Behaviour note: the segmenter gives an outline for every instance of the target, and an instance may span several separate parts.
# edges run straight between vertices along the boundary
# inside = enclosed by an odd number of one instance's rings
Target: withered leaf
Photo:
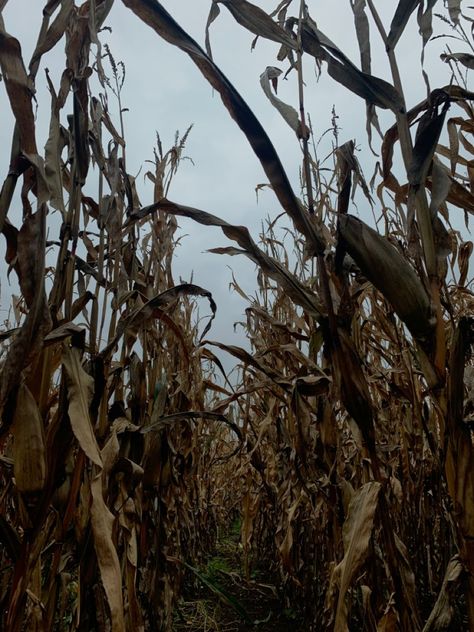
[[[459,17],[461,13],[461,0],[447,0],[448,9],[450,18],[456,26],[459,22]]]
[[[200,47],[173,19],[158,2],[150,3],[143,0],[123,0],[124,4],[131,9],[146,23],[150,26],[162,37],[188,54],[204,76],[220,95],[224,104],[247,138],[252,148],[259,159],[281,205],[291,218],[295,226],[308,239],[308,247],[313,253],[324,252],[325,243],[297,198],[291,186],[286,173],[276,152],[268,136],[250,108],[230,82]],[[262,11],[263,15],[273,24],[272,31],[284,34],[284,40],[291,40],[281,28]],[[243,6],[243,1],[231,6],[235,11]]]
[[[438,144],[439,138],[444,124],[448,103],[447,101],[442,109],[441,113],[438,113],[436,107],[430,108],[424,113],[419,122],[415,143],[413,150],[413,158],[407,174],[410,185],[416,188],[423,184],[431,164],[434,153]]]
[[[379,107],[389,109],[397,113],[403,110],[403,99],[395,87],[386,81],[374,76],[360,71],[332,41],[318,29],[313,21],[305,20],[302,31],[302,42],[304,51],[318,59],[327,62],[329,75],[350,90],[370,103]]]
[[[456,555],[449,561],[438,597],[427,621],[423,628],[423,632],[435,632],[448,629],[453,619],[456,601],[456,588],[461,578],[464,571],[463,565],[460,558]]]
[[[474,69],[474,55],[467,53],[451,53],[449,54],[443,54],[439,57],[444,61],[447,62],[451,60],[457,61],[469,69]]]
[[[347,626],[348,609],[346,600],[348,591],[354,579],[356,574],[363,564],[367,556],[369,544],[374,527],[374,519],[378,504],[378,497],[381,490],[381,483],[371,482],[364,485],[354,493],[349,504],[348,514],[344,522],[343,529],[344,556],[341,562],[334,568],[330,582],[329,592],[336,586],[338,594],[334,627],[335,632],[346,632]]]
[[[68,412],[72,430],[78,441],[80,446],[89,459],[98,466],[102,467],[102,461],[99,448],[97,442],[93,429],[89,413],[89,406],[92,399],[94,382],[92,377],[86,373],[81,364],[80,350],[77,348],[70,348],[64,346],[62,360],[66,373],[67,378],[68,402]]]
[[[0,14],[0,66],[10,103],[20,134],[20,144],[23,151],[28,154],[36,154],[35,124],[32,103],[34,88],[27,75],[22,56],[20,42],[5,31],[3,20]]]
[[[91,482],[92,503],[90,512],[92,529],[94,538],[94,545],[100,570],[101,579],[110,609],[112,632],[125,632],[120,562],[112,537],[112,532],[115,519],[105,503],[103,496],[103,484],[101,472],[95,476]]]
[[[389,49],[394,49],[404,30],[412,13],[420,5],[420,0],[399,0],[399,2],[394,16],[391,25],[387,40],[387,45]]]
[[[407,326],[416,339],[423,341],[429,340],[433,334],[435,325],[430,299],[416,273],[410,264],[390,242],[360,220],[350,215],[344,215],[339,218],[339,229],[347,250],[364,274],[392,305],[396,313]]]
[[[16,485],[19,491],[25,494],[34,494],[42,491],[46,482],[47,466],[43,421],[37,404],[31,392],[23,382],[19,388],[13,428],[14,441],[13,446],[13,460]]]
[[[273,106],[276,108],[283,118],[294,131],[298,138],[309,138],[309,129],[307,128],[303,131],[298,114],[295,109],[278,98],[273,93],[270,83],[271,81],[274,86],[277,79],[280,75],[282,71],[275,67],[269,65],[260,77],[260,83],[265,94]]]
[[[244,254],[259,265],[265,273],[279,281],[284,289],[295,302],[309,311],[314,317],[319,318],[324,311],[316,296],[300,283],[297,278],[278,261],[270,257],[255,244],[246,228],[242,226],[234,226],[219,218],[204,211],[172,202],[163,198],[161,201],[139,210],[131,215],[129,221],[135,221],[144,217],[150,213],[160,210],[177,215],[188,217],[203,225],[220,227],[226,236],[238,243],[242,250],[234,248],[214,249],[210,251],[222,254]]]

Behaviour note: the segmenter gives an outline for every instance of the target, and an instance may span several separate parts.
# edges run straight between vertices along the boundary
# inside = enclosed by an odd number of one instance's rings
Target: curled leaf
[[[98,466],[102,467],[102,461],[99,448],[94,433],[89,413],[89,406],[92,399],[94,382],[92,377],[86,373],[81,364],[80,351],[76,348],[69,348],[65,347],[63,353],[62,361],[66,372],[67,380],[68,400],[69,398],[68,411],[72,430],[78,441],[80,446],[89,459]]]
[[[469,69],[474,69],[474,55],[467,53],[453,53],[449,54],[443,54],[439,56],[443,61],[447,62],[452,60],[460,63]]]
[[[346,249],[364,274],[392,305],[394,310],[416,339],[423,342],[431,339],[434,332],[435,322],[432,312],[431,301],[421,282],[411,265],[389,241],[360,220],[350,215],[342,215],[339,220],[339,230]]]
[[[260,83],[265,94],[274,107],[276,108],[283,118],[294,131],[298,138],[304,138],[308,139],[310,133],[307,127],[303,131],[299,117],[295,109],[278,98],[273,94],[270,82],[272,82],[274,89],[276,86],[276,82],[282,71],[275,67],[269,65],[260,77]]]
[[[374,522],[381,486],[379,482],[371,482],[364,485],[355,492],[349,504],[348,513],[343,528],[344,556],[342,560],[333,570],[328,591],[328,596],[336,590],[338,596],[335,613],[334,630],[340,632],[347,630],[348,607],[347,602],[347,594],[356,575],[367,557],[369,544],[374,527]]]

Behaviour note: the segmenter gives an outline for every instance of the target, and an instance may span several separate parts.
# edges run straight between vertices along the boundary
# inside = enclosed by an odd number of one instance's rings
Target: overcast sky
[[[133,175],[146,171],[145,160],[152,158],[156,130],[160,133],[164,147],[170,147],[177,129],[182,132],[193,123],[186,153],[195,162],[183,161],[169,195],[171,200],[206,210],[231,222],[248,226],[256,239],[264,217],[278,215],[282,211],[270,190],[263,191],[256,202],[255,187],[267,179],[244,136],[227,112],[220,99],[185,54],[163,41],[120,2],[116,1],[105,24],[113,30],[102,35],[117,61],[122,60],[126,67],[126,78],[122,96],[126,112],[127,169]],[[260,87],[259,77],[268,64],[287,69],[276,60],[279,45],[261,40],[251,53],[252,35],[239,26],[222,5],[221,14],[210,30],[214,59],[254,111],[273,141],[297,194],[300,190],[298,177],[301,153],[295,135],[269,103]],[[231,324],[241,319],[245,305],[239,297],[227,289],[232,276],[227,266],[231,266],[243,288],[253,293],[256,275],[254,265],[245,260],[203,253],[207,248],[230,245],[219,229],[202,227],[180,217],[181,229],[188,235],[176,251],[175,279],[188,281],[193,271],[194,282],[211,290],[218,304],[218,317],[209,337],[236,344]],[[309,60],[305,67],[306,103],[317,139],[331,124],[331,109],[335,103],[340,128],[340,143],[355,138],[360,149],[359,158],[370,180],[375,159],[368,150],[365,132],[365,103],[326,76],[325,67],[320,81],[316,80],[314,64]],[[359,57],[349,0],[309,0],[309,12],[320,28],[358,65]],[[20,40],[26,65],[30,59],[41,21],[42,1],[10,0],[3,14],[7,31]],[[419,63],[421,42],[416,30],[416,20],[412,19],[410,28],[399,43],[397,49],[409,107],[426,96]],[[210,0],[169,0],[161,2],[184,29],[202,45]],[[45,84],[44,67],[48,67],[55,83],[65,65],[60,44],[43,60],[37,81],[39,147],[46,139],[50,103]],[[443,44],[439,41],[427,47],[427,66],[434,88],[449,83],[449,68],[438,59]],[[0,144],[5,148],[0,157],[0,173],[6,176],[13,121],[3,93],[1,97]],[[373,73],[389,79],[388,66],[377,34],[371,22],[374,45],[372,53]],[[297,89],[293,72],[288,81],[279,83],[279,97],[297,108]],[[377,3],[388,30],[396,3],[382,0]],[[151,203],[150,193],[139,176],[138,183],[142,205]],[[256,3],[269,12],[275,8],[276,1],[261,0]],[[10,291],[2,274],[2,309]],[[382,130],[393,123],[391,115],[381,115]],[[435,18],[434,25],[438,33],[449,29]],[[290,15],[296,14],[299,4],[295,1],[289,11]],[[368,218],[367,210],[360,208],[356,212]],[[4,245],[2,237],[0,252],[3,261]],[[328,134],[325,147],[330,148],[331,138]]]

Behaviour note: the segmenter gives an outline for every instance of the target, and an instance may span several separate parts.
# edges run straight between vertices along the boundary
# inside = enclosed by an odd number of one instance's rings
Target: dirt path
[[[173,632],[245,632],[249,631],[264,632],[299,632],[303,630],[292,611],[286,609],[280,600],[275,586],[262,568],[252,571],[249,580],[244,578],[242,549],[239,545],[239,534],[232,530],[220,537],[217,544],[215,554],[209,558],[205,567],[197,569],[193,569],[176,612]]]

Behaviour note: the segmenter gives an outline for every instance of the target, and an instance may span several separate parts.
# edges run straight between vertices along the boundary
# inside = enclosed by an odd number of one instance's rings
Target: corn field
[[[351,59],[317,27],[317,3],[284,0],[271,9],[243,0],[212,0],[202,49],[156,0],[123,0],[130,17],[188,56],[219,97],[264,169],[276,210],[257,236],[206,211],[169,200],[170,186],[184,156],[189,129],[166,150],[159,135],[145,174],[153,192],[143,199],[137,179],[128,172],[121,94],[126,68],[103,41],[114,0],[47,0],[31,61],[24,59],[21,44],[2,16],[7,0],[0,1],[0,69],[13,119],[9,168],[0,191],[0,229],[3,236],[2,301],[12,307],[0,333],[0,628],[8,632],[200,630],[277,630],[407,632],[474,630],[474,303],[469,222],[474,209],[474,93],[468,90],[469,71],[474,68],[474,13],[462,0],[398,0],[387,23],[376,0],[351,0],[334,9],[352,14],[361,59]],[[221,10],[229,11],[237,28],[279,45],[277,62],[295,84],[294,107],[276,96],[281,69],[268,65],[260,85],[301,149],[301,189],[296,192],[262,123],[213,60],[211,44]],[[212,337],[212,323],[219,305],[203,283],[176,283],[172,267],[181,216],[203,226],[215,257],[245,256],[255,264],[256,295],[248,296],[235,276],[232,287],[246,302],[245,315],[234,314],[248,341],[246,349]],[[310,67],[345,89],[349,98],[365,100],[368,142],[378,162],[371,182],[364,177],[353,139],[339,144],[336,122],[330,154],[322,160],[305,96],[318,86]],[[411,104],[399,68],[405,30],[415,23],[423,60],[432,37],[447,38],[439,65],[451,69],[451,82],[437,86],[425,71],[426,99]],[[203,570],[231,528],[236,532],[239,567],[226,574],[248,595],[243,605]],[[205,589],[234,613],[232,626],[202,618],[185,607]],[[39,147],[34,87],[42,73],[50,92],[50,121],[43,150]],[[245,609],[269,584],[278,610],[258,622]],[[371,72],[374,41],[385,50],[387,74],[383,79]],[[63,74],[56,80],[46,67],[52,53],[63,59]],[[227,376],[221,354],[231,357],[239,370]],[[220,228],[229,245],[216,248],[214,227]],[[7,277],[18,290],[5,295]]]

